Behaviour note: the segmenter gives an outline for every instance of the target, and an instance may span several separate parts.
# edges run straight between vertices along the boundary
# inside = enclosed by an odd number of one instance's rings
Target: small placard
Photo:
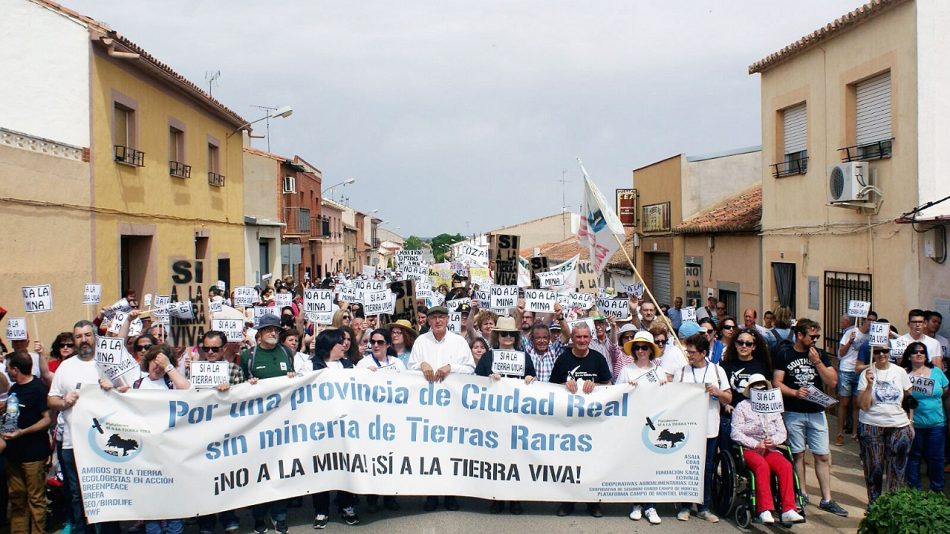
[[[869,343],[873,348],[874,346],[881,347],[889,347],[890,345],[889,341],[890,327],[889,323],[883,322],[872,322],[869,326]]]
[[[127,313],[120,311],[116,311],[112,317],[109,323],[107,331],[108,334],[118,334],[128,317]]]
[[[586,310],[591,308],[595,301],[595,295],[589,293],[575,292],[570,295],[572,304],[571,308],[580,308]]]
[[[24,308],[27,313],[39,313],[51,311],[53,308],[51,290],[51,286],[48,284],[45,285],[27,286],[22,287],[22,294],[24,302]]]
[[[811,386],[809,386],[807,390],[806,400],[816,403],[825,408],[838,403],[838,401],[824,393],[821,389]]]
[[[564,284],[564,274],[559,271],[548,271],[546,272],[541,272],[535,273],[538,279],[539,285],[543,288],[547,288],[561,286]]]
[[[682,322],[697,322],[696,309],[693,305],[688,307],[684,308],[683,307],[681,316]]]
[[[87,283],[84,288],[82,304],[87,305],[97,304],[100,303],[101,297],[101,292],[102,288],[101,284]]]
[[[556,291],[539,289],[524,289],[525,310],[537,313],[554,313],[554,308],[557,301],[557,296]]]
[[[466,304],[471,305],[471,298],[461,298],[449,300],[446,301],[446,306],[449,311],[455,311],[459,309],[459,307]]]
[[[458,312],[450,311],[448,315],[448,319],[447,328],[448,330],[457,334],[462,334],[462,313]]]
[[[26,320],[25,317],[11,317],[7,319],[6,336],[7,340],[12,341],[20,341],[28,339]]]
[[[173,316],[177,318],[186,320],[190,319],[194,319],[194,310],[191,301],[181,301],[179,302],[171,303],[168,307],[169,313]]]
[[[146,309],[151,307],[152,303],[153,297],[151,293],[148,293],[144,295],[143,301],[143,305]]]
[[[209,309],[212,314],[214,314],[222,312],[224,303],[220,300],[213,300],[209,302]]]
[[[617,319],[627,319],[630,313],[628,300],[623,298],[598,298],[597,303],[598,309],[608,316]]]
[[[932,396],[935,388],[935,381],[930,378],[912,374],[909,376],[910,380],[912,393],[916,393],[925,396]]]
[[[752,406],[753,411],[757,413],[767,414],[774,413],[784,413],[784,402],[781,394],[781,390],[777,388],[772,389],[762,390],[751,389],[749,392],[750,394],[749,400]]]
[[[114,384],[118,385],[124,382],[129,385],[140,372],[138,364],[124,348],[124,338],[103,337],[96,338],[96,362],[102,374]]]
[[[254,314],[255,324],[259,323],[261,318],[267,315],[271,315],[276,317],[280,317],[280,311],[277,307],[273,306],[261,306],[253,308]]]
[[[518,286],[511,286],[495,285],[490,288],[489,303],[491,309],[496,310],[505,310],[516,307],[519,290]]]
[[[226,337],[228,342],[239,342],[243,341],[244,333],[244,321],[240,319],[212,319],[212,330],[223,332]]]
[[[156,308],[163,308],[168,307],[171,303],[171,297],[167,295],[155,295],[154,306]]]
[[[866,318],[870,310],[870,302],[855,300],[850,300],[848,306],[848,315],[853,317],[860,318]]]
[[[216,387],[218,384],[229,383],[230,377],[229,363],[226,361],[215,362],[201,361],[191,361],[190,380],[192,386],[196,389],[207,389]]]
[[[396,295],[391,291],[387,289],[382,291],[365,292],[363,305],[364,307],[364,315],[367,317],[383,314],[394,314]]]
[[[278,293],[274,295],[275,305],[280,308],[286,307],[290,307],[292,304],[293,295],[289,293]]]
[[[525,373],[525,353],[520,351],[504,350],[496,349],[492,351],[493,360],[492,363],[492,372],[504,376],[511,376],[524,377]]]
[[[234,302],[237,307],[251,307],[257,299],[257,292],[253,287],[243,286],[234,288]]]

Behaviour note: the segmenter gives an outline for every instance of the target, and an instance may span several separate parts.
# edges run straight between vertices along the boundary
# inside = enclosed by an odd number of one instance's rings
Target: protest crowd
[[[766,310],[759,323],[757,310],[745,310],[741,319],[725,314],[725,304],[714,299],[684,307],[682,297],[658,307],[642,284],[588,294],[503,286],[481,287],[462,269],[431,291],[425,267],[408,251],[396,269],[296,283],[291,276],[255,288],[208,287],[211,320],[194,346],[176,346],[169,333],[178,305],[148,295],[141,306],[133,294],[103,309],[93,321],[80,320],[46,344],[22,332],[5,347],[0,386],[7,395],[2,437],[5,479],[0,510],[7,514],[12,532],[45,532],[48,512],[65,519],[65,532],[81,534],[91,527],[86,521],[69,423],[72,407],[82,400],[81,385],[91,384],[123,394],[130,389],[183,390],[205,383],[199,368],[214,363],[218,378],[210,385],[223,392],[238,384],[283,379],[326,369],[367,369],[379,372],[417,372],[420,381],[439,382],[452,373],[473,374],[496,380],[544,381],[562,385],[572,393],[590,394],[597,386],[628,384],[660,394],[665,383],[703,383],[708,399],[702,502],[676,505],[675,518],[716,522],[714,468],[716,456],[731,455],[755,477],[753,522],[799,524],[809,503],[825,513],[848,515],[832,498],[831,448],[850,439],[859,441],[869,506],[883,493],[904,486],[922,489],[924,469],[929,491],[944,491],[947,379],[945,372],[947,339],[937,335],[942,319],[939,313],[914,309],[907,313],[906,332],[866,308],[859,319],[843,316],[837,354],[828,354],[819,346],[823,325],[806,318],[794,320],[788,307]],[[407,507],[393,496],[312,493],[313,529],[327,527],[332,507],[346,525],[359,525],[359,514]],[[162,521],[141,521],[126,525],[127,532],[181,533],[186,522],[196,523],[201,534],[239,531],[239,509],[208,516]],[[287,532],[287,507],[303,505],[300,498],[255,505],[251,511],[254,532]],[[135,370],[111,381],[96,362],[101,339],[123,339],[122,352],[135,361]],[[633,502],[629,518],[659,525],[663,511],[652,502]],[[820,495],[805,495],[805,455],[812,453]],[[493,500],[485,506],[490,514],[522,514],[522,503]],[[783,410],[763,410],[750,400],[772,391],[781,397]],[[457,497],[443,496],[440,504],[449,511],[459,509]],[[423,511],[438,509],[440,496],[425,497]],[[604,515],[598,502],[584,503],[590,516]],[[576,503],[560,503],[556,515],[571,515]],[[117,523],[99,523],[99,532],[121,532]],[[827,408],[837,409],[837,428],[828,426]],[[49,501],[48,488],[58,491],[62,498]],[[544,272],[531,285],[544,284]]]

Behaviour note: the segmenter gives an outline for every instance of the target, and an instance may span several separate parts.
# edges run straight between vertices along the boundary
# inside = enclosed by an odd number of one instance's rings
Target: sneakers
[[[644,514],[648,521],[652,525],[658,525],[661,523],[661,519],[655,509],[651,507],[645,510]]]
[[[595,518],[599,518],[603,517],[603,514],[601,506],[599,503],[590,503],[586,505],[589,515]]]
[[[715,514],[708,510],[702,510],[697,513],[697,517],[711,523],[719,523],[719,517],[715,515]]]
[[[225,526],[224,532],[227,534],[235,534],[239,529],[239,524],[237,523],[233,523]],[[67,534],[69,533],[64,533]]]
[[[680,507],[677,513],[677,519],[681,521],[688,521],[690,517],[690,511],[689,507]]]
[[[572,514],[574,510],[574,503],[562,503],[555,514],[559,517],[564,517]]]
[[[254,532],[258,534],[263,534],[267,532],[268,528],[267,523],[263,520],[257,519],[259,520],[255,520],[254,527]]]
[[[835,439],[834,444],[837,446],[843,446],[845,443],[845,439],[843,434],[838,434]]]
[[[523,509],[522,505],[520,501],[511,501],[509,509],[511,514],[515,515],[519,515],[523,514]]]
[[[848,512],[845,510],[833,500],[822,500],[819,504],[819,509],[843,517],[848,517]]]
[[[423,510],[427,512],[434,511],[438,506],[438,497],[430,496],[426,498],[423,508]]]
[[[347,507],[340,510],[340,512],[344,521],[347,525],[354,526],[359,524],[360,520],[353,507]]]
[[[801,515],[794,509],[791,509],[781,514],[781,521],[784,523],[801,523],[805,521],[805,518]]]
[[[325,529],[328,524],[328,519],[329,519],[327,515],[319,514],[315,516],[313,523],[313,529]]]
[[[642,518],[642,505],[634,504],[631,511],[629,514],[629,517],[631,520],[638,521]]]
[[[276,531],[281,534],[287,534],[289,530],[286,520],[274,520],[274,526]]]
[[[493,500],[491,504],[489,510],[490,514],[498,514],[502,512],[504,508],[504,501]]]
[[[761,512],[758,516],[758,520],[763,524],[769,525],[775,523],[775,520],[773,516],[771,511],[766,510]]]

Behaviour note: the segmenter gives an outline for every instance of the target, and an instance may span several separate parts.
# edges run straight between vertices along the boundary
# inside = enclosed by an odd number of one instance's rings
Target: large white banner
[[[233,387],[229,392],[132,390],[124,394],[87,385],[72,412],[71,428],[87,516],[90,522],[177,518],[207,514],[319,491],[342,489],[362,494],[403,495],[455,495],[504,500],[646,502],[700,502],[707,402],[705,390],[694,384],[672,384],[634,389],[628,385],[599,387],[589,395],[567,393],[565,386],[508,379],[493,381],[485,377],[452,375],[442,383],[428,384],[418,372],[371,372],[367,370],[327,370],[295,378],[276,378]]]

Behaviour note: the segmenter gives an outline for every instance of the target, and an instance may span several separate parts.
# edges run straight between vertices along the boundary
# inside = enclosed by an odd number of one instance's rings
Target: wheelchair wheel
[[[719,452],[714,460],[712,481],[713,487],[713,503],[719,516],[728,517],[732,512],[736,503],[738,482],[738,476],[735,461],[730,453]]]
[[[742,529],[747,529],[750,527],[752,520],[752,511],[750,505],[743,503],[736,506],[734,517],[737,526]]]

